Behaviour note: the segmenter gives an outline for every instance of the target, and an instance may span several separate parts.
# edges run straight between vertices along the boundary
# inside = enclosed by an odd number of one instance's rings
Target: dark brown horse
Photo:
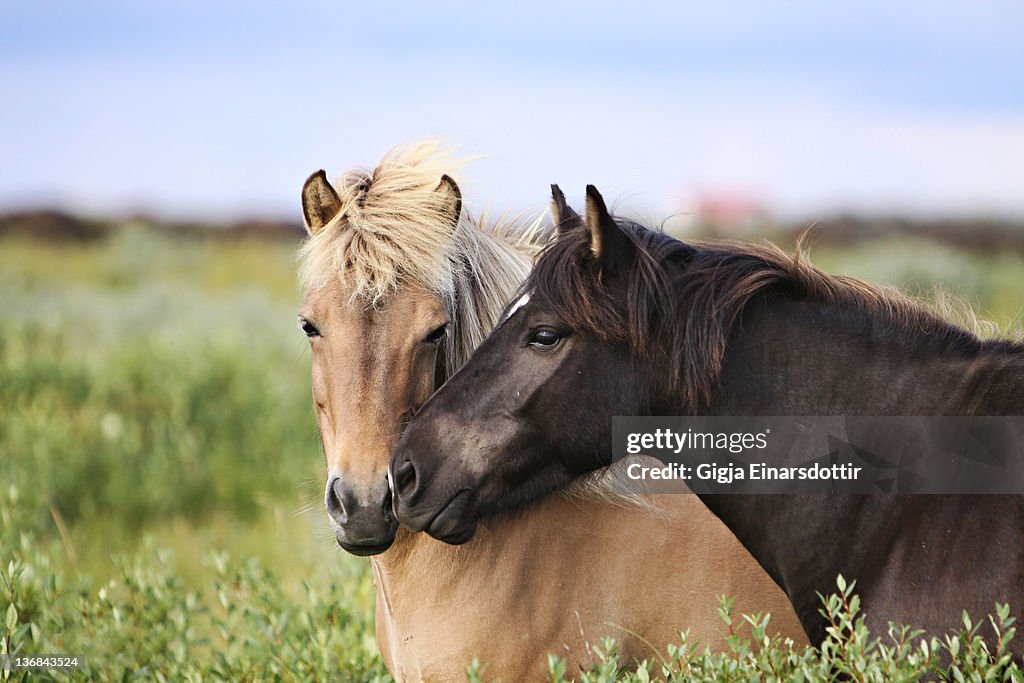
[[[610,216],[597,190],[588,186],[585,221],[571,211],[556,187],[554,205],[560,236],[541,256],[517,301],[467,364],[427,403],[401,439],[391,463],[397,516],[404,525],[455,543],[470,538],[480,517],[527,504],[610,462],[613,415],[1024,415],[1024,345],[1009,341],[986,341],[933,315],[904,297],[849,278],[830,276],[772,247],[689,245]],[[788,594],[808,634],[816,641],[825,636],[818,595],[834,591],[837,573],[857,580],[870,626],[883,632],[889,620],[941,632],[958,625],[961,609],[982,616],[1002,601],[1019,613],[1024,604],[1024,496],[702,495],[701,499],[720,517]]]

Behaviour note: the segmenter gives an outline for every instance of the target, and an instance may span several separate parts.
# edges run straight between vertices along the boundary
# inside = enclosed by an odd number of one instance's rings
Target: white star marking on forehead
[[[531,294],[527,293],[523,294],[509,310],[503,322],[508,320],[517,312],[529,302]]]

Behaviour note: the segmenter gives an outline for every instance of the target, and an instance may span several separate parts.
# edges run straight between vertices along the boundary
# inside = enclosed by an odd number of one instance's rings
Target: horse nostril
[[[414,491],[416,487],[416,475],[415,466],[407,457],[394,471],[394,478],[395,494],[402,496],[408,495]]]
[[[337,476],[332,476],[327,485],[325,497],[325,504],[329,515],[333,520],[339,524],[344,524],[347,520],[348,516],[344,505],[342,501],[341,484],[341,479]]]
[[[383,513],[385,522],[390,524],[393,520],[393,495],[391,489],[388,487],[383,503]]]

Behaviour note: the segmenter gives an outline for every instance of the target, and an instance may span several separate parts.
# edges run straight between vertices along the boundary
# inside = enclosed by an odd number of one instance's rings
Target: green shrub
[[[174,571],[169,552],[146,545],[132,556],[117,558],[117,577],[96,587],[89,578],[64,578],[27,533],[0,574],[0,612],[6,616],[6,636],[0,639],[0,654],[77,653],[86,656],[85,674],[95,680],[234,680],[389,681],[372,635],[371,580],[367,572],[354,576],[338,571],[329,582],[305,582],[298,598],[283,591],[280,578],[251,559],[233,562],[225,553],[210,552],[206,558],[213,579],[201,586],[191,586]],[[679,643],[669,646],[662,660],[626,668],[610,639],[595,649],[596,664],[575,679],[592,683],[644,683],[660,676],[670,681],[725,682],[768,681],[855,681],[882,683],[893,681],[1024,681],[1024,675],[1006,650],[1016,631],[1006,606],[998,606],[986,623],[999,642],[991,649],[982,638],[980,625],[965,615],[960,633],[939,638],[893,625],[882,639],[867,630],[852,583],[848,585],[839,577],[838,592],[823,599],[823,615],[830,621],[827,638],[820,648],[801,648],[770,634],[769,615],[733,617],[731,600],[723,599],[720,613],[729,632],[727,652],[713,652],[681,634]],[[549,655],[552,682],[568,681],[565,661]],[[473,662],[467,668],[468,681],[487,681],[485,663]],[[67,675],[54,671],[41,673],[37,680],[60,680]]]
[[[987,619],[997,644],[991,649],[979,632],[980,628],[965,612],[960,633],[938,637],[891,624],[884,639],[868,632],[853,581],[848,584],[841,575],[837,580],[838,592],[822,598],[822,616],[828,620],[828,635],[820,648],[799,648],[777,636],[769,636],[770,615],[733,617],[731,599],[723,598],[720,613],[728,631],[728,652],[714,652],[689,642],[687,634],[681,634],[681,644],[669,646],[667,656],[659,663],[645,662],[635,668],[622,668],[612,641],[605,642],[596,652],[599,663],[576,679],[590,683],[645,683],[658,675],[669,681],[742,683],[751,681],[808,682],[855,681],[865,683],[884,683],[920,681],[1024,681],[1024,673],[1006,649],[1015,634],[1015,621],[1006,605],[996,605],[996,615]],[[567,681],[564,660],[550,657],[551,681]]]
[[[298,596],[286,591],[280,578],[251,558],[233,562],[225,553],[211,552],[206,557],[210,578],[201,585],[192,584],[175,570],[171,552],[147,542],[133,554],[115,557],[115,577],[98,585],[92,577],[68,575],[53,559],[60,547],[41,545],[26,531],[14,545],[5,537],[4,555],[11,558],[0,571],[0,613],[5,615],[6,631],[0,629],[0,655],[84,654],[86,665],[70,677],[94,680],[145,680],[168,681],[238,680],[389,681],[373,636],[372,581],[367,571],[352,575],[339,562],[327,581],[307,582]],[[33,673],[32,680],[64,680],[70,676],[57,670]],[[4,520],[11,518],[10,497],[0,507]]]

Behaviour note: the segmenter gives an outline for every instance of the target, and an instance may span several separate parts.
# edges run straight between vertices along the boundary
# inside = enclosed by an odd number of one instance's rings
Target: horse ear
[[[435,192],[441,193],[440,207],[442,214],[450,223],[453,230],[458,226],[462,209],[462,197],[460,189],[454,180],[445,173],[441,178],[439,185],[435,188]]]
[[[580,224],[581,220],[579,215],[567,204],[564,195],[557,184],[551,184],[552,195],[551,212],[553,221],[559,235],[566,233],[573,228]]]
[[[602,271],[612,275],[621,267],[625,267],[631,262],[634,249],[633,243],[622,230],[608,211],[602,197],[594,185],[587,185],[586,193],[585,223],[590,233],[592,251]]]
[[[338,214],[341,208],[341,200],[327,179],[325,172],[321,169],[310,175],[303,185],[302,192],[302,209],[307,231],[311,236],[317,233]]]

